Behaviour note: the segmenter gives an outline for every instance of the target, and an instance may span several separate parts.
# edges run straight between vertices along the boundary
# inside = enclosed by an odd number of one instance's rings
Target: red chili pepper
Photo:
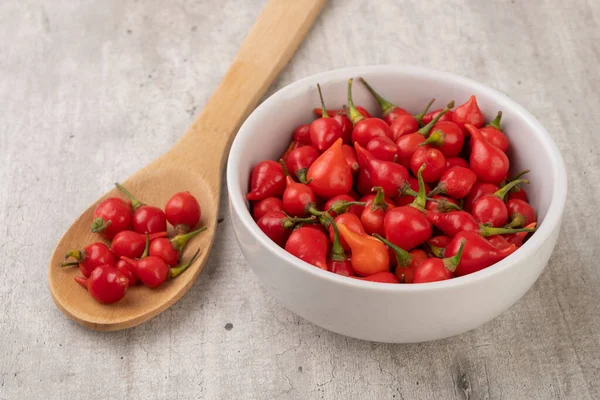
[[[352,277],[355,279],[359,279],[359,280],[375,282],[382,283],[386,283],[395,284],[399,283],[398,280],[395,275],[388,271],[383,271],[385,272],[380,272],[364,277]]]
[[[283,196],[283,207],[285,212],[292,217],[305,217],[309,215],[308,209],[309,205],[316,203],[316,196],[310,187],[304,184],[295,182],[288,176],[287,178],[288,184]]]
[[[395,143],[391,139],[387,137],[376,137],[371,140],[367,143],[366,149],[376,158],[380,160],[386,161],[393,162],[397,160],[399,156],[399,150]]]
[[[358,112],[353,103],[351,90],[352,86],[352,79],[349,79],[348,84],[348,116],[353,124],[352,138],[352,142],[359,142],[364,148],[371,139],[378,136],[383,136],[392,137],[391,132],[388,124],[383,119],[365,117]]]
[[[351,263],[356,274],[360,276],[368,276],[380,272],[389,271],[389,256],[385,245],[374,237],[358,234],[352,231],[344,225],[339,225],[338,228],[340,233],[350,247],[352,254]]]
[[[336,196],[330,199],[325,203],[324,208],[332,218],[335,218],[338,214],[342,214],[347,212],[352,213],[360,217],[361,214],[366,204],[363,200],[359,201],[355,201],[353,197],[347,194]]]
[[[504,152],[491,144],[487,141],[476,127],[470,124],[466,124],[465,127],[471,134],[471,142],[470,167],[477,176],[480,181],[497,184],[503,181],[507,175],[510,166],[508,158]]]
[[[131,203],[119,198],[107,198],[98,204],[93,214],[92,219],[91,231],[95,233],[100,233],[106,238],[110,240],[119,232],[130,228],[133,209]]]
[[[146,257],[134,263],[131,259],[124,257],[122,259],[134,266],[140,280],[146,287],[155,288],[163,284],[168,279],[172,279],[178,276],[190,267],[197,257],[200,251],[199,248],[187,263],[170,268],[161,258],[153,256]]]
[[[439,235],[431,238],[426,243],[427,247],[434,257],[441,258],[445,258],[445,252],[446,248],[452,240],[452,238],[443,235]]]
[[[115,265],[115,268],[125,276],[128,280],[128,285],[131,286],[135,285],[139,282],[139,278],[134,268],[128,264],[125,260],[118,260]]]
[[[318,91],[322,108],[322,116],[311,123],[310,130],[311,143],[320,151],[323,151],[327,149],[335,142],[342,137],[342,131],[341,126],[335,119],[330,117],[326,110],[320,86],[321,85],[317,84]]]
[[[365,231],[369,234],[373,234],[384,235],[384,221],[385,215],[389,208],[385,198],[384,190],[380,187],[376,187],[372,189],[377,192],[377,193],[372,201],[368,202],[364,208],[360,218]]]
[[[469,166],[468,162],[464,159],[460,157],[451,157],[446,159],[446,170],[455,166],[461,166],[459,167],[469,168]]]
[[[399,149],[399,163],[407,167],[409,166],[414,153],[419,149],[422,143],[424,143],[431,130],[441,117],[446,113],[454,106],[454,101],[451,101],[444,110],[429,123],[423,127],[412,133],[405,134],[396,138],[396,144]]]
[[[333,145],[322,154],[319,157],[309,168],[307,174],[308,184],[315,194],[323,198],[330,198],[342,194],[348,193],[352,188],[353,183],[352,172],[347,162],[342,149],[342,140],[338,139]]]
[[[422,177],[423,166],[417,173],[419,184],[419,192],[414,201],[408,206],[397,207],[387,212],[384,222],[385,237],[391,242],[407,251],[423,243],[431,237],[432,233],[432,227],[424,213],[424,208],[426,203],[425,186]]]
[[[443,109],[438,109],[425,114],[422,119],[422,124],[427,124],[433,120],[437,115],[443,111]],[[439,120],[439,122],[448,121],[452,121],[453,119],[453,111],[449,111],[449,112],[443,115]]]
[[[392,133],[392,138],[395,142],[401,137],[408,134],[414,133],[418,131],[423,118],[427,111],[431,106],[436,99],[432,99],[426,106],[425,110],[421,113],[415,116],[408,113],[398,115],[390,125],[390,129]]]
[[[146,243],[146,236],[136,232],[127,230],[129,231],[122,231],[115,236],[111,244],[111,250],[116,257],[118,258],[125,256],[132,258],[139,258],[143,254]],[[159,232],[148,235],[151,241],[159,238],[163,238],[167,236],[167,231]]]
[[[347,276],[354,276],[355,274],[351,262],[348,258],[341,244],[340,239],[340,235],[336,224],[333,220],[330,225],[330,227],[334,232],[334,236],[333,243],[330,256],[327,261],[327,266],[329,271],[340,275]]]
[[[460,262],[465,246],[466,240],[463,239],[460,244],[460,247],[456,255],[443,259],[435,258],[431,258],[421,263],[415,270],[413,283],[423,283],[441,281],[453,278],[453,274]]]
[[[400,283],[413,283],[413,279],[415,268],[426,259],[429,257],[422,250],[416,249],[409,252],[394,244],[378,234],[374,234],[375,237],[385,244],[391,253],[392,257],[389,257],[393,260],[392,264],[395,265],[395,275]]]
[[[506,224],[509,213],[507,206],[504,202],[504,198],[510,189],[515,186],[522,183],[529,183],[529,181],[520,179],[509,183],[494,193],[482,196],[473,203],[472,214],[480,223],[496,227],[500,227]],[[524,220],[521,220],[519,226],[523,226],[526,224]]]
[[[346,226],[350,230],[355,233],[361,235],[366,235],[364,228],[361,223],[359,217],[354,214],[350,213],[345,213],[336,217],[334,220],[338,227],[342,225]],[[348,251],[351,249],[342,235],[340,239],[341,244],[344,250]],[[329,226],[329,236],[332,243],[335,240],[333,227]]]
[[[311,145],[307,146],[304,146],[292,151],[289,155],[285,164],[288,170],[302,183],[306,183],[306,176],[308,169],[320,155],[319,151]]]
[[[284,160],[286,163],[288,159],[291,152],[297,149],[308,145],[295,141],[292,141],[288,146],[280,158]],[[307,144],[311,146],[313,145],[311,144]]]
[[[507,201],[509,201],[515,199],[521,200],[527,202],[528,202],[528,197],[527,193],[524,188],[518,187],[516,187],[508,193],[507,197]]]
[[[504,152],[508,151],[509,145],[509,140],[500,128],[500,122],[502,115],[502,111],[499,111],[495,119],[484,127],[480,128],[480,130],[484,138],[491,144],[498,148]]]
[[[89,277],[95,268],[102,265],[110,265],[114,266],[116,262],[116,258],[112,251],[103,243],[93,243],[80,250],[70,250],[65,256],[65,260],[71,257],[75,259],[75,262],[67,262],[60,265],[62,267],[78,265],[80,270],[85,277]]]
[[[322,269],[327,270],[327,255],[329,251],[330,242],[327,236],[320,230],[314,229],[307,227],[301,227],[294,230],[285,244],[285,250],[291,254],[301,259],[310,264]]]
[[[139,282],[139,278],[137,274],[137,264],[141,258],[145,258],[149,255],[150,245],[150,235],[146,233],[145,238],[145,244],[143,253],[135,260],[122,255],[122,259],[118,260],[115,267],[128,278],[130,286],[137,284]],[[159,238],[155,240],[160,240],[163,238]]]
[[[167,220],[164,211],[158,207],[147,205],[139,201],[125,188],[120,183],[115,183],[116,187],[123,193],[126,195],[131,202],[134,211],[132,217],[132,230],[140,234],[162,232],[167,231]]]
[[[411,159],[416,150],[420,148],[420,146],[426,139],[425,137],[419,134],[415,133],[411,133],[399,137],[396,141],[396,143],[398,150],[398,158],[397,162],[409,169]]]
[[[344,154],[347,163],[351,170],[352,174],[354,174],[359,171],[359,165],[357,160],[357,156],[355,150],[351,146],[344,144],[342,146],[342,150]]]
[[[400,115],[409,114],[406,110],[399,107],[391,103],[378,94],[367,82],[364,78],[360,77],[359,79],[366,87],[376,100],[380,107],[382,112],[384,121],[389,124]]]
[[[490,266],[501,260],[514,252],[518,248],[512,244],[509,248],[499,249],[496,248],[484,238],[475,232],[463,231],[456,235],[446,249],[446,256],[452,257],[458,253],[463,241],[465,241],[463,254],[460,262],[454,273],[455,276],[463,276],[481,270]]]
[[[369,172],[364,168],[359,168],[357,176],[356,189],[361,195],[365,195],[369,194],[373,186]]]
[[[456,124],[450,121],[442,121],[444,122],[439,122],[434,125],[431,133],[426,140],[421,146],[425,145],[429,145],[438,149],[443,153],[445,157],[455,157],[461,152],[464,142],[464,134],[461,128]]]
[[[439,180],[446,167],[446,159],[442,153],[442,152],[434,148],[421,147],[416,150],[411,159],[410,165],[412,171],[415,175],[421,166],[425,164],[425,168],[422,172],[423,180],[427,183],[435,182]]]
[[[488,242],[492,244],[495,248],[500,249],[504,249],[509,247],[512,245],[501,235],[493,235],[486,238]],[[524,232],[521,232],[517,234],[520,235],[525,235],[528,233]]]
[[[171,239],[165,238],[160,238],[152,240],[149,247],[149,255],[160,258],[168,265],[173,267],[176,266],[180,259],[181,253],[190,239],[207,229],[205,226],[199,229],[185,234],[179,234]]]
[[[468,168],[457,166],[445,170],[440,177],[440,181],[436,187],[429,194],[429,196],[440,193],[441,194],[446,194],[456,199],[460,199],[465,197],[471,193],[473,187],[477,180],[475,173]]]
[[[88,290],[92,297],[100,303],[108,304],[117,302],[123,298],[129,285],[127,277],[120,272],[112,265],[100,265],[93,270],[88,278],[76,276],[75,281]]]
[[[297,127],[294,132],[293,137],[293,141],[299,143],[297,144],[306,145],[312,145],[311,139],[310,136],[310,128],[311,124],[302,124]]]
[[[482,127],[484,122],[484,116],[478,106],[476,98],[473,94],[465,103],[457,107],[454,111],[452,117],[452,121],[459,125],[462,129],[466,128],[465,124],[469,124],[477,128]],[[465,132],[468,137],[470,132]]]
[[[398,189],[402,187],[408,177],[408,171],[401,165],[392,162],[379,160],[372,155],[369,151],[362,147],[359,143],[355,143],[355,147],[357,154],[360,167],[366,170],[370,178],[371,190],[373,186],[381,186],[385,192],[389,194],[394,193],[398,193]]]
[[[277,162],[270,160],[266,160],[257,164],[252,170],[250,180],[250,191],[246,196],[248,200],[256,201],[264,199],[268,197],[281,197],[286,187],[285,175],[282,166]]]
[[[427,217],[430,222],[447,236],[454,237],[459,233],[463,231],[468,231],[475,232],[484,237],[486,237],[498,234],[510,234],[520,232],[532,232],[532,230],[524,228],[520,229],[500,228],[483,225],[479,224],[477,220],[470,214],[464,211],[452,211],[445,213],[437,213],[427,212]]]
[[[473,186],[469,194],[464,198],[463,205],[464,210],[470,213],[473,205],[476,200],[481,197],[488,194],[492,194],[500,188],[497,186],[489,183],[481,182],[476,182]]]
[[[186,233],[193,229],[199,222],[201,215],[201,207],[196,198],[187,191],[177,193],[168,200],[165,206],[165,214],[168,222],[175,227],[175,231],[179,234]]]
[[[315,222],[316,218],[312,217],[308,218],[292,218],[281,212],[277,211],[273,211],[266,214],[257,221],[257,224],[262,231],[272,240],[280,246],[284,247],[287,241],[290,236],[295,225],[304,222]]]
[[[506,206],[507,212],[511,219],[509,226],[514,228],[528,225],[532,223],[537,222],[537,219],[535,211],[531,205],[524,201],[519,199],[512,199],[507,201]]]
[[[269,197],[264,199],[257,202],[253,205],[252,212],[254,220],[257,221],[269,212],[276,211],[283,212],[283,204],[282,200],[276,197]]]

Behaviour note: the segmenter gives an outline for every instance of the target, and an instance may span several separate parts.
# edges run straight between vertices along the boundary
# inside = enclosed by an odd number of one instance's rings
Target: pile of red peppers
[[[326,110],[320,86],[321,108],[314,108],[315,120],[295,128],[289,145],[278,161],[264,160],[252,168],[248,195],[253,217],[262,231],[272,240],[291,254],[318,268],[351,278],[385,283],[404,284],[441,281],[469,274],[487,268],[517,250],[536,228],[536,214],[523,187],[530,182],[522,177],[529,171],[509,176],[510,161],[506,153],[511,144],[500,126],[502,111],[487,123],[474,95],[457,107],[451,100],[444,109],[428,111],[436,99],[431,100],[420,114],[415,115],[381,97],[364,79],[359,78],[381,106],[379,116],[373,116],[365,108],[354,105],[352,98],[352,78],[348,82],[347,104],[340,110]]]
[[[98,234],[109,243],[110,247],[102,241],[95,242],[80,249],[73,249],[66,254],[65,259],[74,259],[63,263],[60,267],[78,266],[83,276],[74,277],[75,281],[85,288],[96,301],[107,304],[118,302],[124,297],[128,288],[139,283],[151,288],[159,287],[168,280],[181,275],[195,260],[199,253],[199,249],[188,261],[180,263],[181,253],[190,239],[206,229],[206,226],[192,231],[200,221],[201,207],[196,198],[187,191],[174,194],[168,201],[163,209],[140,202],[124,187],[117,183],[117,187],[127,198],[109,197],[98,204],[92,217],[91,231]],[[173,237],[168,237],[168,229],[167,222],[173,226]]]

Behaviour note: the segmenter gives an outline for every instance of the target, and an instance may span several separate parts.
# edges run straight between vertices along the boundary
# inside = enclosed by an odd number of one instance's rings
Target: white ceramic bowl
[[[542,272],[554,248],[559,233],[567,188],[566,172],[560,153],[549,135],[537,120],[522,107],[504,95],[486,86],[452,74],[419,68],[388,65],[347,68],[323,73],[302,79],[282,89],[263,102],[243,124],[232,146],[228,161],[227,178],[232,220],[239,245],[249,264],[266,289],[286,307],[303,318],[326,329],[351,337],[380,342],[410,343],[440,339],[473,329],[498,316],[526,293]],[[261,160],[278,158],[289,142],[294,127],[313,120],[312,108],[319,105],[316,83],[321,84],[328,108],[340,108],[345,103],[348,77],[363,77],[386,98],[413,113],[418,113],[430,98],[438,98],[433,109],[442,108],[452,98],[460,105],[474,93],[482,110],[490,118],[499,110],[503,111],[502,125],[511,142],[511,150],[512,173],[529,167],[531,184],[527,188],[530,200],[538,213],[539,222],[537,231],[519,250],[493,266],[470,275],[441,282],[410,285],[392,285],[355,280],[321,270],[289,254],[270,240],[253,221],[245,199],[251,168]],[[374,112],[378,107],[361,83],[356,80],[353,89],[354,101]]]

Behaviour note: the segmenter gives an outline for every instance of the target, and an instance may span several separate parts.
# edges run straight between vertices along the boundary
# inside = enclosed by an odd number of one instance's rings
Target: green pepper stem
[[[332,247],[331,256],[332,261],[345,261],[347,258],[346,254],[341,244],[339,231],[337,225],[334,220],[331,220],[331,226],[333,227],[334,235],[334,239]]]
[[[284,172],[285,177],[290,176],[289,172],[282,158],[281,160],[280,158],[279,163],[282,167]]]
[[[397,262],[399,267],[409,267],[413,256],[408,252],[400,247],[394,244],[388,240],[377,234],[371,235],[375,237],[379,240],[392,250],[395,254]]]
[[[529,173],[531,171],[528,169],[526,169],[518,173],[513,177],[509,180],[512,181],[516,180]]]
[[[357,123],[361,120],[365,118],[356,108],[353,102],[352,97],[352,84],[353,80],[351,77],[348,81],[348,88],[347,99],[349,111],[349,113],[347,113],[348,118],[350,119],[353,125]]]
[[[207,227],[202,227],[196,230],[185,234],[181,234],[176,236],[170,240],[170,241],[172,245],[175,250],[181,252],[187,243],[191,238],[204,231],[207,230]]]
[[[181,265],[170,269],[169,273],[169,277],[172,279],[177,277],[178,276],[191,266],[193,263],[197,258],[200,252],[200,248],[198,248],[198,249],[187,263]]]
[[[425,108],[424,111],[414,116],[415,119],[418,123],[420,125],[422,124],[422,120],[424,116],[425,116],[436,99],[434,98],[432,98],[428,103]]]
[[[445,142],[446,135],[443,131],[436,129],[429,136],[425,141],[419,144],[419,146],[423,146],[431,144],[437,146],[442,146]]]
[[[504,228],[520,228],[524,226],[526,221],[525,222],[525,218],[522,214],[518,213],[513,213],[511,217],[511,222],[504,226]]]
[[[461,241],[461,245],[457,254],[452,257],[443,259],[444,266],[450,271],[453,272],[455,271],[459,264],[463,253],[466,242],[465,238]]]
[[[306,176],[307,174],[308,168],[303,168],[296,171],[295,174],[297,178],[300,183],[307,184]]]
[[[422,177],[422,172],[425,168],[427,164],[423,164],[419,169],[417,174],[419,189],[419,191],[413,202],[410,205],[422,211],[425,207],[427,198],[426,193],[425,184]]]
[[[96,233],[103,233],[108,226],[111,225],[112,221],[111,220],[104,222],[106,221],[102,218],[95,218],[92,223],[91,230],[91,232]]]
[[[120,183],[116,182],[115,185],[127,198],[131,201],[133,209],[136,210],[144,204],[136,199],[125,187],[120,184]]]
[[[434,118],[426,125],[418,130],[416,133],[420,134],[426,137],[427,137],[430,131],[433,127],[443,115],[447,113],[450,109],[454,107],[454,100],[453,100],[449,103],[448,104],[446,108],[445,108],[437,114],[435,118]]]
[[[67,252],[65,256],[65,260],[71,257],[78,261],[83,261],[86,257],[86,255],[85,250],[81,250],[75,249]]]
[[[382,111],[383,115],[384,116],[388,115],[396,106],[384,98],[375,91],[367,82],[363,77],[358,78],[366,87],[376,100],[378,103]]]
[[[347,201],[341,200],[336,202],[331,205],[331,207],[327,210],[327,214],[332,212],[338,215],[347,212],[350,207],[355,205],[362,206],[366,206],[366,202],[352,201]]]
[[[59,266],[63,267],[72,266],[76,266],[80,263],[76,261],[74,262],[69,262],[63,263]]]
[[[374,211],[378,209],[380,209],[384,211],[387,209],[388,205],[385,198],[385,194],[383,188],[379,186],[372,188],[372,191],[376,191],[376,194],[374,198],[372,203],[371,208]]]
[[[520,228],[516,229],[506,228],[499,228],[482,225],[479,232],[481,236],[486,237],[497,235],[510,234],[522,232],[534,232],[536,228]]]
[[[510,182],[504,186],[494,193],[494,196],[500,198],[500,199],[504,199],[505,197],[512,188],[522,183],[529,184],[529,181],[524,179],[518,179]]]
[[[499,130],[501,130],[500,126],[500,122],[502,117],[502,111],[498,111],[498,113],[494,120],[493,120],[488,124],[485,126],[489,127],[493,127]]]
[[[305,218],[289,217],[289,216],[284,219],[282,219],[282,225],[284,229],[292,229],[296,224],[301,223],[309,223],[316,222],[316,218],[313,216]]]
[[[445,248],[438,247],[433,245],[428,242],[425,243],[425,244],[432,254],[437,258],[444,258],[445,250]]]
[[[150,240],[150,236],[149,233],[146,233],[145,236],[145,246],[144,251],[141,256],[140,259],[147,257],[149,253]]]
[[[319,95],[322,108],[322,118],[328,118],[329,116],[328,114],[325,106],[321,88],[320,86],[321,85],[317,83],[317,87]]]

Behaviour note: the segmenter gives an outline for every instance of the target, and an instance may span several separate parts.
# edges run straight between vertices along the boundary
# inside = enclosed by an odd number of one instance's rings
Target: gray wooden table
[[[592,0],[539,0],[331,1],[271,92],[299,78],[322,71],[346,66],[385,63],[414,64],[463,74],[508,94],[541,120],[560,147],[569,170],[570,195],[559,243],[546,271],[521,301],[495,320],[474,331],[447,340],[416,345],[383,345],[350,339],[319,329],[283,308],[260,287],[236,245],[223,197],[223,218],[208,267],[188,294],[168,311],[142,326],[119,333],[97,333],[78,326],[54,307],[47,288],[47,262],[54,245],[73,219],[103,192],[169,148],[184,131],[212,93],[264,2],[231,0],[121,1],[1,0],[0,5],[0,260],[0,399],[68,398],[345,399],[349,398],[460,399],[600,399],[600,236],[597,216],[600,211],[599,130],[600,1]]]

